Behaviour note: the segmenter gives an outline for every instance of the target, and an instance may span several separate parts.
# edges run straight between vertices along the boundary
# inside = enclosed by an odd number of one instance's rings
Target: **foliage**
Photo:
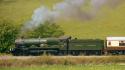
[[[8,51],[11,47],[10,47],[13,43],[15,39],[18,32],[17,28],[13,25],[12,21],[4,20],[0,20],[0,52],[4,52]]]
[[[44,38],[49,37],[58,37],[62,35],[64,35],[64,33],[59,26],[54,23],[44,22],[46,23],[42,24],[38,27],[32,31],[32,29],[29,33],[28,31],[28,35],[27,33],[28,37],[29,37],[32,38],[30,37],[36,38],[40,37]]]

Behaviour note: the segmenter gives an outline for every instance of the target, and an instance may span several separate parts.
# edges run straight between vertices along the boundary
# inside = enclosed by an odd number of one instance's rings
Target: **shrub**
[[[4,20],[0,20],[0,51],[1,53],[6,52],[10,49],[12,44],[13,44],[15,39],[18,32],[17,27],[13,25],[15,24],[12,23],[12,21]]]

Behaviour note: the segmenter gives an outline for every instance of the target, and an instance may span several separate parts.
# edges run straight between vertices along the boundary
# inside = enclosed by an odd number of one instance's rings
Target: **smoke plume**
[[[114,6],[119,5],[122,0],[90,0],[89,2],[92,8],[93,9],[89,12],[86,12],[83,10],[84,6],[87,2],[87,0],[65,0],[63,1],[58,3],[54,5],[53,5],[52,9],[49,9],[45,6],[40,6],[39,8],[35,9],[35,10],[30,21],[27,22],[22,29],[22,31],[29,30],[33,28],[35,28],[41,24],[45,23],[47,21],[54,22],[59,19],[73,19],[71,18],[80,19],[88,19],[93,18],[93,14],[94,16],[96,12],[97,11],[103,6],[106,5],[110,7],[114,7]],[[111,4],[112,6],[110,6]],[[93,13],[94,11],[95,13]]]

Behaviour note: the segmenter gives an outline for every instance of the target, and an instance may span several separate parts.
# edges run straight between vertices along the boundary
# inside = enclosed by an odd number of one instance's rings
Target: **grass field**
[[[0,70],[124,70],[125,68],[125,56],[17,56],[19,57],[13,56],[0,56]]]
[[[0,67],[17,67],[36,66],[51,65],[104,65],[109,64],[107,65],[112,64],[125,65],[125,56],[21,56],[15,57],[17,56],[13,57],[15,56],[0,56]]]
[[[49,66],[45,65],[46,66],[37,66],[23,67],[0,67],[0,70],[124,70],[125,68],[125,66],[123,65],[73,65],[75,66],[69,65],[66,66],[62,65],[53,65]]]
[[[125,17],[124,19],[125,13],[124,14],[125,10],[125,3],[122,4],[117,7],[113,9],[109,8],[105,8],[99,11],[97,15],[94,19],[90,20],[84,20],[82,21],[74,19],[68,20],[69,21],[60,20],[57,22],[59,26],[60,25],[64,31],[66,35],[70,35],[74,37],[81,38],[98,38],[103,39],[107,36],[125,36]],[[34,10],[35,9],[41,5],[45,5],[51,8],[53,4],[57,3],[58,2],[63,0],[45,0],[47,1],[41,0],[1,0],[0,3],[0,19],[5,19],[12,20],[18,24],[22,24],[28,20],[31,19],[32,14]]]

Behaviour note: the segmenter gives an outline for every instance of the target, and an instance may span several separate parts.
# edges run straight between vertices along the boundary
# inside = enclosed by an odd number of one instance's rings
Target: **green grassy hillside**
[[[120,6],[115,9],[106,9],[102,10],[103,12],[102,11],[100,16],[100,14],[92,20],[85,20],[81,21],[75,20],[71,20],[64,22],[62,20],[61,24],[60,24],[66,33],[67,35],[71,35],[75,37],[84,38],[99,38],[103,39],[108,36],[125,36],[125,12],[124,14],[125,10],[125,5],[122,5]]]
[[[91,20],[84,20],[82,21],[73,19],[68,21],[59,20],[58,23],[62,28],[64,31],[66,35],[70,35],[74,37],[83,38],[99,38],[103,39],[107,36],[125,36],[125,12],[124,14],[125,10],[125,3],[123,4],[122,4],[116,8],[113,9],[109,8],[104,8],[97,14],[98,16]],[[63,0],[44,0],[46,1],[42,0],[1,0],[0,3],[0,19],[7,19],[15,21],[17,24],[21,24],[30,19],[34,9],[40,6],[41,5],[45,5],[49,7],[52,7],[53,4],[57,2],[61,1]]]

